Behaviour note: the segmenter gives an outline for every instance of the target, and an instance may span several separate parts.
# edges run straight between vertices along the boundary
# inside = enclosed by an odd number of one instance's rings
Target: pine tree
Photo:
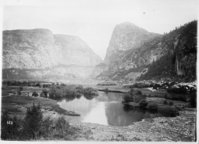
[[[24,130],[25,138],[29,139],[33,138],[33,139],[37,137],[38,136],[39,136],[40,129],[42,121],[42,114],[41,110],[40,105],[38,105],[36,106],[33,102],[33,106],[32,107],[27,109],[27,111],[24,121],[25,119],[24,124]]]

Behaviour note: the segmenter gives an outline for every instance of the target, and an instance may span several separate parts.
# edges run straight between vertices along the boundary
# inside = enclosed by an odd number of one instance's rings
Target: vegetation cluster
[[[68,100],[73,100],[74,98],[78,98],[78,99],[82,96],[83,96],[88,99],[91,99],[98,95],[97,90],[87,87],[89,88],[84,88],[80,85],[77,86],[73,85],[62,85],[58,86],[51,86],[49,89],[49,98],[54,99],[58,99],[56,100],[60,99],[65,98]]]
[[[9,116],[9,114],[7,111],[3,111],[1,121],[1,127],[2,125],[1,132],[1,139],[4,140],[55,140],[57,139],[70,140],[77,130],[69,125],[69,124],[63,117],[59,117],[58,119],[54,121],[49,118],[49,117],[44,119],[42,113],[40,105],[38,105],[32,104],[34,105],[29,108],[28,107],[25,118],[21,119],[16,117],[17,116]]]

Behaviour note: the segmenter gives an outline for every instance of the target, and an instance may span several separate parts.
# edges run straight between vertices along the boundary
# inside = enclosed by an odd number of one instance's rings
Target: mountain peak
[[[109,43],[109,47],[107,49],[107,53],[105,59],[105,63],[108,64],[111,60],[115,59],[112,57],[118,57],[118,56],[121,52],[122,51],[126,51],[131,49],[135,49],[139,47],[145,43],[147,41],[148,41],[156,36],[157,36],[157,34],[151,33],[142,28],[139,27],[132,23],[128,22],[123,22],[125,23],[118,24],[114,29],[111,39]]]
[[[122,23],[121,23],[115,26],[118,27],[122,27],[126,28],[130,27],[131,28],[135,28],[142,29],[142,28],[139,27],[133,23],[127,21]],[[145,29],[143,29],[143,30],[144,30]]]
[[[136,26],[136,25],[130,22],[126,21],[118,25],[129,25]]]

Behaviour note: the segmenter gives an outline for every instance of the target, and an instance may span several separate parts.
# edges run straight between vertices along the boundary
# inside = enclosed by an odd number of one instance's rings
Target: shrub
[[[134,90],[132,87],[128,93],[130,95],[134,95],[135,90]]]
[[[130,90],[124,98],[123,98],[125,102],[134,102],[139,103],[141,100],[146,99],[146,95],[142,95],[142,92],[138,90],[134,90],[132,87]]]
[[[50,87],[49,92],[49,97],[53,99],[59,99],[63,97],[63,94],[65,97],[66,93],[64,93],[64,91],[59,89],[55,86],[51,86],[53,87]]]
[[[35,86],[37,87],[41,87],[40,83],[36,83]]]
[[[57,99],[56,100],[64,98],[68,100],[72,100],[76,98],[76,97],[79,98],[84,94],[84,97],[86,94],[86,98],[92,99],[93,97],[98,95],[97,91],[95,89],[91,88],[86,88],[84,89],[81,85],[77,86],[73,85],[64,85],[58,86],[54,85],[50,87],[49,92],[49,97],[53,99]]]
[[[4,140],[53,140],[57,139],[64,140],[70,140],[72,135],[79,129],[70,126],[68,122],[62,117],[58,118],[58,120],[54,121],[49,118],[42,120],[42,115],[40,105],[37,105],[37,106],[33,104],[33,106],[27,109],[27,112],[25,117],[24,120],[17,119],[16,117],[12,118],[8,116],[8,112],[6,111],[3,112],[1,122],[1,138]],[[7,122],[13,122],[12,125],[9,123]]]
[[[131,96],[127,94],[127,95],[124,96],[123,100],[126,102],[133,102],[134,100],[135,99]]]
[[[23,89],[23,87],[21,85],[19,89],[21,92]]]
[[[195,92],[190,95],[189,103],[190,107],[195,108],[196,108],[197,102],[196,94],[198,93]]]
[[[76,93],[81,94],[84,92],[84,88],[80,85],[75,88],[76,92]]]
[[[186,95],[178,95],[174,94],[170,97],[169,98],[169,99],[174,100],[182,101],[186,102],[187,100]]]
[[[137,95],[142,95],[142,92],[138,90],[137,91],[136,90],[134,94]]]
[[[32,96],[37,97],[38,95],[38,93],[34,91],[32,94]]]
[[[169,103],[167,102],[169,101],[165,100],[162,102],[166,105]]]
[[[146,98],[146,96],[144,95],[135,95],[133,96],[134,98],[134,102],[138,103],[142,100],[145,100]]]
[[[89,87],[84,89],[84,94],[87,95],[97,95],[97,91],[94,89]]]
[[[156,104],[150,103],[149,105],[148,103],[147,109],[152,110],[157,110],[158,109],[158,105]]]
[[[147,101],[143,99],[143,100],[140,101],[139,105],[140,107],[145,109],[147,107],[148,103]]]
[[[54,123],[51,119],[50,121],[50,117],[47,117],[46,119],[42,121],[41,128],[40,132],[43,137],[48,137],[49,135],[52,131],[52,129],[54,125],[53,123]]]
[[[58,132],[59,136],[60,138],[60,136],[63,137],[65,137],[63,136],[67,134],[67,131],[69,127],[69,123],[62,117],[60,117],[57,121],[55,125],[56,128]]]
[[[170,100],[169,105],[173,105],[173,102],[171,101]]]

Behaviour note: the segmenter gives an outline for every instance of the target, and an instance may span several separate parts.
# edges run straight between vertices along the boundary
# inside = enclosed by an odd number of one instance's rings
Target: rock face
[[[105,62],[108,66],[108,70],[104,71],[96,77],[97,79],[110,80],[115,80],[121,82],[133,82],[137,80],[145,80],[154,79],[161,80],[162,78],[166,79],[170,79],[184,81],[194,81],[196,78],[196,72],[197,40],[197,21],[193,21],[186,24],[169,32],[168,34],[160,35],[155,34],[151,34],[142,29],[128,23],[123,24],[116,26],[111,39],[110,42],[105,60]]]
[[[3,31],[3,69],[6,70],[15,69],[14,74],[13,71],[8,71],[15,77],[21,77],[21,72],[23,69],[27,76],[30,74],[29,78],[31,78],[33,75],[37,77],[42,77],[48,75],[56,75],[65,76],[72,75],[75,77],[82,77],[84,78],[91,74],[94,66],[98,64],[102,61],[100,57],[93,52],[85,42],[78,37],[74,36],[66,35],[53,35],[51,31],[46,29],[35,29],[31,30],[21,30]],[[9,79],[8,73],[5,78]]]
[[[157,34],[151,33],[131,23],[127,22],[120,24],[115,27],[110,41],[109,44],[104,62],[109,65],[116,59],[119,57],[117,56],[124,52],[131,49],[131,50],[134,49],[138,48],[146,42],[155,37],[159,35]]]

